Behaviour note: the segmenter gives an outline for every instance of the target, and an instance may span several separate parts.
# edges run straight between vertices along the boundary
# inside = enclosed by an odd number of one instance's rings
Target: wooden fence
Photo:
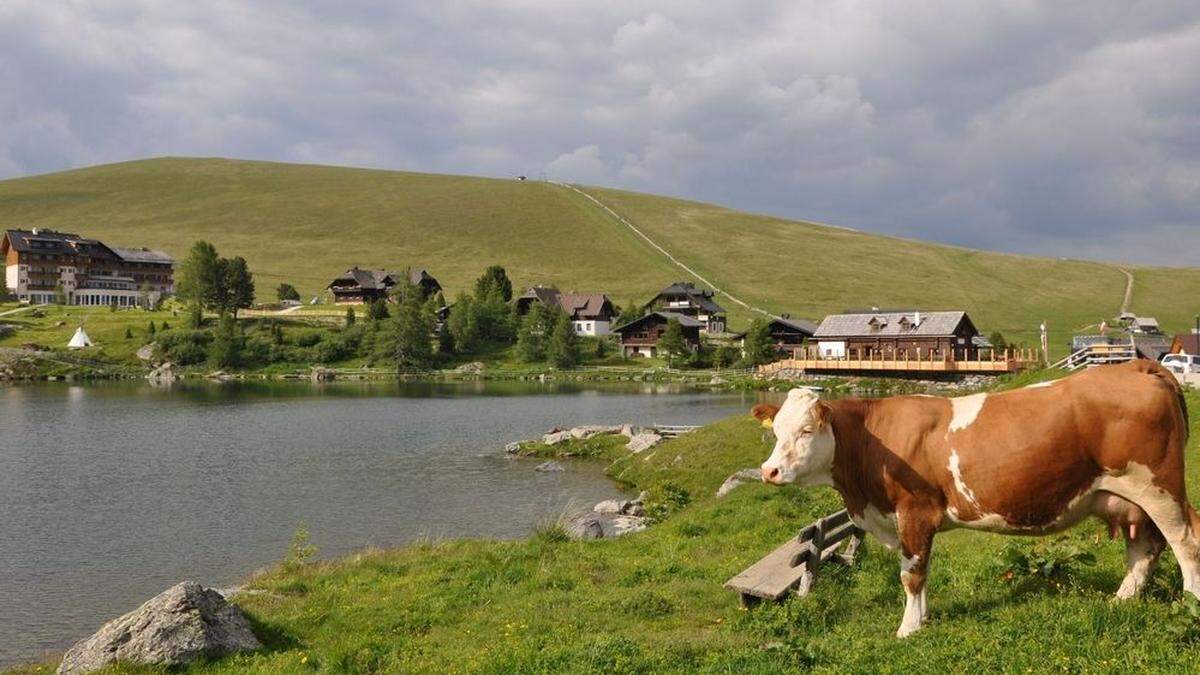
[[[852,521],[847,511],[843,509],[816,521],[801,530],[799,534],[748,568],[726,582],[725,587],[738,593],[741,604],[746,608],[764,599],[777,600],[793,588],[799,596],[809,593],[816,572],[824,562],[834,561],[846,564],[852,563],[864,534]]]
[[[656,424],[652,427],[662,436],[666,438],[675,438],[685,434],[690,433],[698,429],[700,425],[666,425]]]
[[[917,350],[913,353],[903,350],[888,352],[853,349],[839,357],[822,356],[815,347],[803,347],[793,351],[793,357],[761,366],[756,373],[757,377],[768,378],[784,372],[822,373],[851,371],[859,372],[1004,373],[1019,371],[1040,360],[1039,351],[1030,349],[1006,350]]]
[[[1129,344],[1096,344],[1085,346],[1050,366],[1052,368],[1060,368],[1072,370],[1111,363],[1119,363],[1132,360],[1137,358],[1136,347],[1130,342]]]

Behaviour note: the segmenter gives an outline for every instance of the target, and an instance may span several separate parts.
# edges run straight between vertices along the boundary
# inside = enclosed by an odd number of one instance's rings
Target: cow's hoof
[[[896,633],[896,637],[902,639],[907,637],[917,632],[923,626],[919,623],[914,623],[910,625],[906,623],[900,626]]]

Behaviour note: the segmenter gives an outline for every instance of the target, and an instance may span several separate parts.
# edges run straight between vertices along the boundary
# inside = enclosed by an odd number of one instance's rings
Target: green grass
[[[210,239],[225,255],[244,255],[256,273],[261,300],[270,300],[279,281],[294,283],[307,301],[347,266],[428,267],[453,297],[493,261],[505,266],[519,288],[541,282],[569,290],[606,292],[620,303],[645,300],[664,285],[686,275],[578,194],[545,183],[331,167],[213,159],[164,158],[110,165],[0,182],[0,226],[41,226],[76,231],[119,245],[148,245],[181,257],[193,239]],[[1113,265],[991,253],[874,235],[834,227],[742,213],[707,204],[606,189],[591,190],[712,281],[770,310],[818,319],[826,313],[853,307],[964,308],[986,334],[994,330],[1034,344],[1038,322],[1047,320],[1056,354],[1062,351],[1072,331],[1117,314],[1126,278]],[[1129,267],[1136,277],[1133,310],[1158,316],[1168,331],[1186,330],[1199,306],[1200,270]],[[739,326],[750,316],[731,302],[724,302]]]
[[[262,653],[232,657],[191,667],[197,673],[386,672],[767,672],[815,670],[822,672],[959,672],[966,663],[982,672],[1119,671],[1194,672],[1200,664],[1200,624],[1179,615],[1180,575],[1168,552],[1145,598],[1118,604],[1110,599],[1123,575],[1123,549],[1092,522],[1053,539],[1095,554],[1095,566],[1078,566],[1056,581],[1012,584],[1003,580],[999,560],[1007,546],[1030,551],[1035,540],[959,530],[938,535],[929,588],[931,620],[919,634],[902,641],[892,637],[904,607],[895,556],[870,539],[858,564],[849,570],[829,566],[820,573],[812,595],[743,611],[722,584],[813,519],[840,507],[831,489],[745,485],[720,501],[712,493],[729,472],[759,463],[769,451],[760,429],[751,418],[722,421],[636,457],[622,457],[609,472],[632,486],[650,490],[652,510],[665,504],[665,518],[645,532],[616,540],[567,542],[550,526],[525,541],[425,541],[391,551],[371,551],[286,572],[280,569],[253,580],[252,587],[269,592],[238,599],[268,646]],[[1199,416],[1194,415],[1188,478],[1193,495],[1200,487]],[[1200,409],[1200,395],[1188,393],[1193,410]]]

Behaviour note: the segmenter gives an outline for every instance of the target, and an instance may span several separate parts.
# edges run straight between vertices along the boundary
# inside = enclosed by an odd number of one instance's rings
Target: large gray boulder
[[[186,581],[168,589],[132,612],[107,623],[94,635],[74,645],[66,654],[57,671],[60,675],[90,673],[118,661],[134,664],[175,666],[188,663],[202,657],[214,657],[237,651],[250,651],[260,649],[262,645],[254,635],[246,618],[236,606],[229,604],[221,594],[194,581]]]
[[[647,430],[632,437],[626,445],[627,449],[634,454],[638,454],[652,448],[660,442],[663,438],[658,434]]]

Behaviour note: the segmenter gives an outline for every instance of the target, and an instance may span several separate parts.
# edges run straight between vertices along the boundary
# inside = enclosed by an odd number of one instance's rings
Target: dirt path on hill
[[[590,201],[615,220],[628,228],[649,245],[664,256],[673,264],[716,292],[726,297],[733,302],[748,310],[760,313],[768,317],[775,317],[772,313],[750,304],[717,285],[677,258],[661,245],[646,234],[627,219],[616,212],[597,198],[573,185],[551,180],[547,180],[548,183],[577,193]]]

